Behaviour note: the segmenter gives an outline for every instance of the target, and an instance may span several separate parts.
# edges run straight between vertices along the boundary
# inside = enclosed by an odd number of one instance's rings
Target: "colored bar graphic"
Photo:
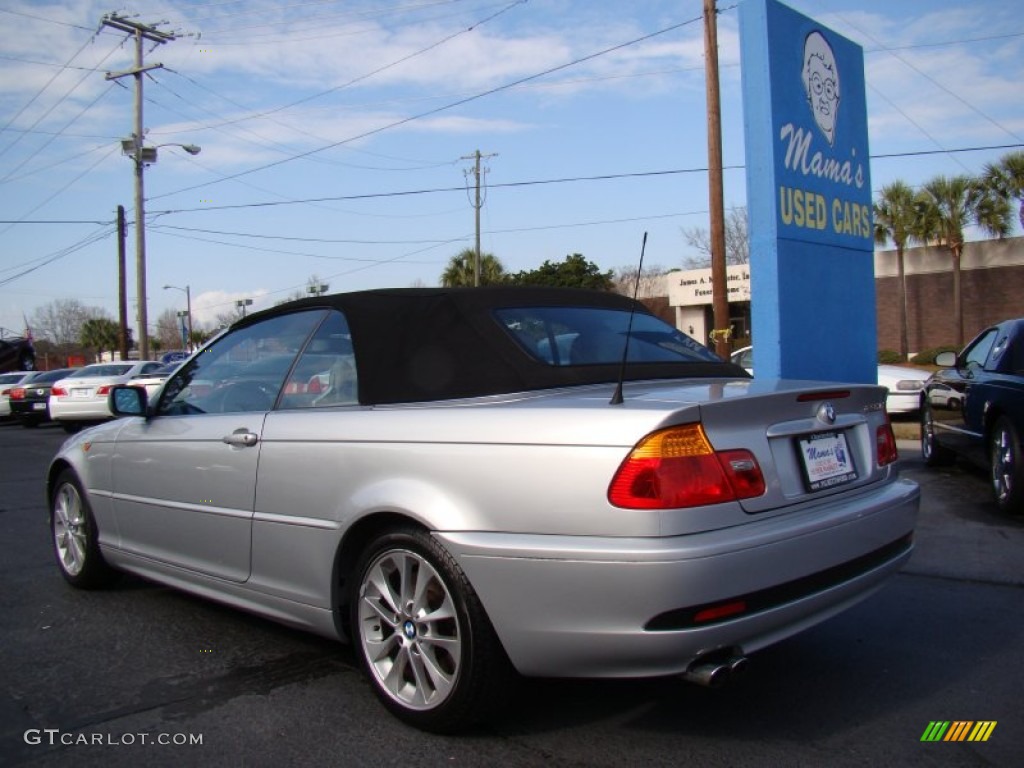
[[[980,742],[988,741],[998,721],[930,721],[920,739],[923,742],[936,742],[940,741],[955,742],[961,742],[965,741]]]

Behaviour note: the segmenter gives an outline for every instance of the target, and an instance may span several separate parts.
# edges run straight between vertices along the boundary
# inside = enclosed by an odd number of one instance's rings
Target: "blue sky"
[[[481,218],[482,246],[514,273],[578,252],[607,270],[636,263],[643,233],[649,232],[645,264],[676,267],[693,254],[681,230],[707,226],[707,156],[701,0],[498,0],[190,1],[120,5],[121,12],[181,36],[146,53],[146,63],[163,63],[145,79],[146,144],[161,145],[158,162],[146,170],[148,312],[151,326],[164,309],[184,309],[184,294],[163,285],[189,286],[197,325],[233,309],[235,300],[251,297],[257,310],[303,290],[313,274],[335,291],[437,284],[448,258],[474,243],[468,156],[482,152],[486,186]],[[40,306],[69,297],[117,316],[115,209],[123,204],[134,222],[132,164],[120,151],[120,140],[132,134],[133,78],[108,82],[103,73],[131,68],[134,47],[99,22],[114,6],[88,0],[36,1],[0,0],[0,263],[0,325],[18,331]],[[1024,142],[1024,21],[1016,1],[794,0],[788,4],[859,43],[865,51],[873,188],[899,178],[915,186],[939,174],[975,173]],[[726,206],[745,205],[744,153],[737,10],[732,0],[718,0]],[[135,317],[134,231],[128,235],[130,316]],[[198,144],[203,150],[194,158],[173,144]]]

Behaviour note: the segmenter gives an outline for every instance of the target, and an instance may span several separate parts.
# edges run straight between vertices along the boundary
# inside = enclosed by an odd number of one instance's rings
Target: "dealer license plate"
[[[39,402],[32,405],[32,410],[45,410],[47,406],[47,403]]]
[[[827,432],[811,435],[798,440],[806,482],[809,491],[817,491],[845,484],[857,480],[857,474],[844,433]]]
[[[92,389],[82,388],[71,389],[72,398],[86,398],[91,397],[92,393]]]

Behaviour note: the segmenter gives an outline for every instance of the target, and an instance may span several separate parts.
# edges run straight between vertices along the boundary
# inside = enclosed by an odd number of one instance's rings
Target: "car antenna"
[[[617,385],[609,404],[614,405],[619,405],[623,403],[623,385],[626,369],[631,331],[641,276],[643,260],[648,233],[644,231],[636,279],[634,287],[633,302],[630,309],[625,342]]]

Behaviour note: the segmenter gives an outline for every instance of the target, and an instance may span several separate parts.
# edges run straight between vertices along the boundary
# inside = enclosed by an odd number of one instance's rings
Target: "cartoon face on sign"
[[[837,116],[840,97],[840,88],[839,75],[834,54],[830,45],[821,33],[816,31],[808,35],[804,45],[802,78],[808,102],[817,125],[827,139],[830,145],[834,145]]]

